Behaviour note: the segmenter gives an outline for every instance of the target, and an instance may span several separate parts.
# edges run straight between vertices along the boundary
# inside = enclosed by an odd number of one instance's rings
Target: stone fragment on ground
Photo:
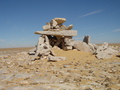
[[[118,53],[118,51],[113,49],[109,47],[108,48],[108,43],[104,42],[106,43],[104,43],[100,46],[97,48],[96,53],[96,57],[99,59],[103,59],[110,58],[114,55],[117,55]]]
[[[48,59],[48,61],[55,62],[63,60],[66,60],[66,57],[60,57],[50,56]]]

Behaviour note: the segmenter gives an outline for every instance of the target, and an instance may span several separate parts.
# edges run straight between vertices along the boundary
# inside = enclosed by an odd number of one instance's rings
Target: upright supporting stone
[[[84,42],[88,44],[90,43],[90,36],[84,36],[83,42]]]
[[[45,43],[49,45],[50,45],[48,37],[45,35]]]
[[[40,49],[40,45],[44,43],[44,39],[45,40],[43,36],[40,36],[38,42],[36,49],[36,54],[34,55],[38,56]]]
[[[59,46],[59,45],[62,41],[62,37],[60,36],[56,36],[57,40],[57,43],[53,46]]]
[[[71,36],[68,37],[64,37],[64,41],[65,45],[64,50],[72,50],[74,45],[74,39],[73,41]]]

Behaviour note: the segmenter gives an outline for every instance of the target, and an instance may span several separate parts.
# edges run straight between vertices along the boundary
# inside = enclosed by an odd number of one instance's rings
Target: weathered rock
[[[80,51],[91,52],[91,50],[89,46],[84,42],[80,41],[76,41],[75,40],[74,45],[73,47],[78,50]]]
[[[45,40],[43,36],[39,37],[38,43],[36,49],[36,56],[38,56],[40,49],[40,45],[44,43],[44,39]]]
[[[66,50],[72,50],[74,45],[74,40],[72,40],[72,37],[65,37],[64,39],[65,45],[63,49]]]
[[[90,36],[84,36],[83,42],[88,43],[86,44],[90,43]]]
[[[60,25],[60,29],[62,30],[66,30],[67,27],[64,25]]]
[[[108,43],[104,42],[106,43],[103,43],[101,46],[100,45],[96,51],[96,56],[98,59],[102,59],[111,58],[112,56],[117,54],[119,52],[115,50],[109,47],[108,48]]]
[[[72,40],[72,37],[65,37],[64,39],[65,45],[74,46],[74,40]]]
[[[39,48],[40,50],[39,51],[39,55],[49,55],[51,49],[50,49],[49,45],[45,44],[41,44]]]
[[[51,31],[37,31],[33,34],[45,35],[49,35],[58,36],[76,36],[77,35],[77,31],[73,30],[60,30],[54,31],[55,30]]]
[[[54,29],[58,29],[59,31],[60,27],[59,24],[58,26],[57,24]]]
[[[35,52],[28,52],[29,55],[35,55]]]
[[[73,25],[69,25],[66,29],[67,30],[71,30],[73,27]]]
[[[103,59],[110,58],[114,55],[115,55],[119,52],[110,48],[108,48],[105,50],[98,51],[97,49],[97,53],[96,57],[99,59]]]
[[[50,21],[50,24],[52,28],[56,27],[58,23],[53,19]]]
[[[74,48],[71,46],[66,46],[65,45],[64,50],[72,50]]]
[[[43,26],[43,30],[45,30],[45,31],[50,29],[50,23],[45,23],[47,24]]]
[[[58,24],[59,25],[67,21],[66,20],[65,18],[54,18],[54,19]]]
[[[98,47],[97,45],[90,43],[88,43],[89,46],[92,52],[95,53]]]
[[[58,61],[65,60],[67,58],[65,57],[56,57],[50,56],[48,61],[57,62]]]
[[[106,42],[105,41],[102,45],[103,50],[104,49],[107,49],[108,47],[108,43]]]
[[[35,56],[36,56],[35,60],[38,59],[44,58],[44,56],[49,56],[50,55],[54,56],[55,55],[51,48],[48,37],[46,35],[42,35],[39,39],[38,44],[36,50]],[[37,58],[38,55],[40,58]]]

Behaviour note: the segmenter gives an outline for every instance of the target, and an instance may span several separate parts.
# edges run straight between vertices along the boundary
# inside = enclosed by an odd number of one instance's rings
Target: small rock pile
[[[62,24],[67,21],[66,20],[65,18],[55,18],[50,21],[50,22],[43,26],[43,31],[36,31],[35,34],[42,35],[39,38],[37,46],[35,52],[34,52],[36,57],[39,57],[36,59],[48,58],[50,62],[51,61],[54,61],[65,60],[65,57],[56,57],[53,51],[52,52],[52,48],[56,48],[55,47],[65,50],[70,50],[77,49],[79,51],[91,52],[96,55],[97,58],[100,59],[109,58],[113,56],[111,55],[116,55],[118,52],[119,51],[112,48],[108,47],[108,43],[104,43],[102,46],[98,46],[94,44],[90,43],[90,36],[85,36],[83,40],[84,41],[74,41],[72,38],[72,37],[77,35],[77,31],[75,30],[71,30],[73,27],[73,25],[69,25],[68,27]]]

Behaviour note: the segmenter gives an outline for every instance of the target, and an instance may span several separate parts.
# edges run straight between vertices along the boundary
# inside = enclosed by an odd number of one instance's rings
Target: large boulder
[[[93,53],[93,55],[96,51],[98,47],[96,44],[88,43],[88,45]]]
[[[99,59],[103,59],[110,58],[114,55],[118,54],[118,51],[115,50],[109,47],[108,48],[108,43],[104,42],[106,43],[103,43],[101,46],[100,45],[96,51],[96,57]]]
[[[74,46],[73,47],[78,50],[80,51],[91,52],[91,50],[89,46],[84,42],[80,41],[74,41]]]

